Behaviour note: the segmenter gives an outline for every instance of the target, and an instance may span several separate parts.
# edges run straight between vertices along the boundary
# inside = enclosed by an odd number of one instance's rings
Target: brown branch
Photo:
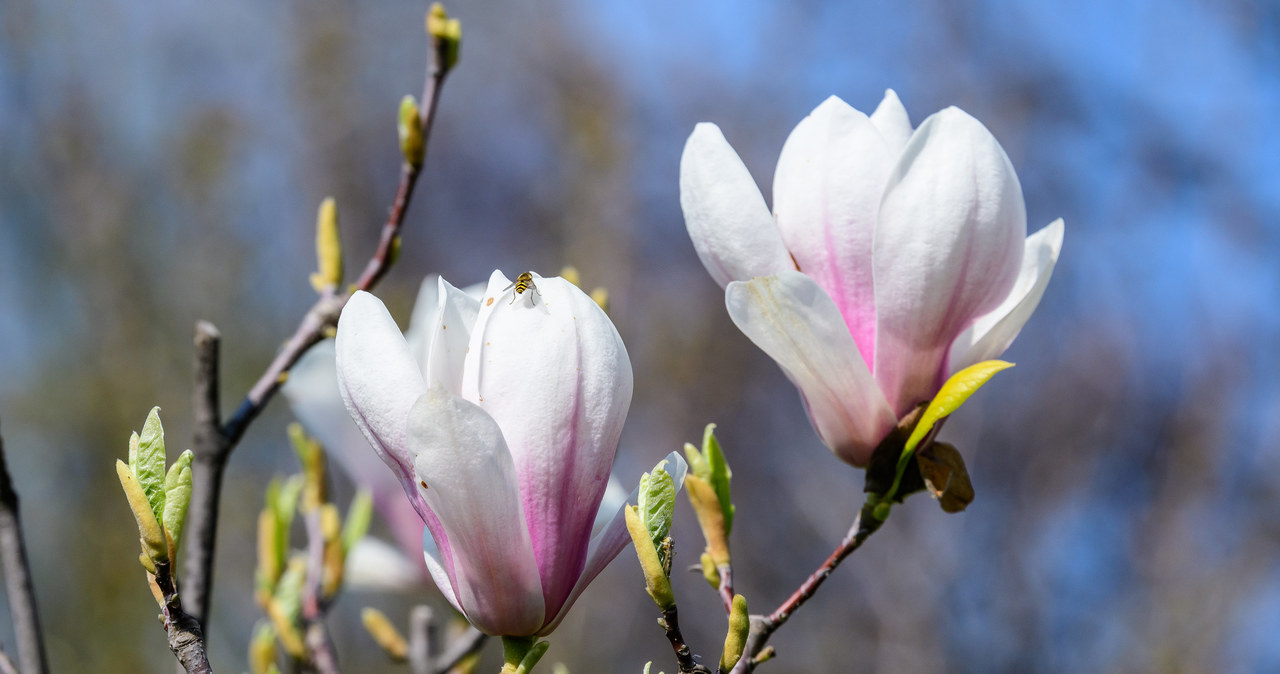
[[[207,659],[201,626],[198,620],[184,611],[173,573],[173,564],[169,561],[155,563],[156,572],[152,578],[162,599],[164,627],[168,635],[169,647],[189,674],[210,674],[212,670]]]
[[[724,605],[727,615],[732,614],[732,606],[735,593],[733,586],[732,569],[732,565],[727,563],[716,566],[720,580],[718,592]]]
[[[0,555],[3,559],[6,592],[8,597],[20,664],[23,672],[29,674],[46,672],[48,668],[43,639],[19,513],[19,499],[15,491],[5,462],[3,440],[0,438]]]
[[[661,617],[658,621],[659,625],[664,628],[666,636],[672,646],[677,662],[680,674],[710,674],[710,670],[695,661],[691,648],[685,642],[678,623],[678,611],[674,602],[668,609],[664,609]]]
[[[843,560],[860,547],[864,541],[884,524],[873,515],[874,505],[870,499],[862,507],[846,535],[824,563],[816,570],[797,588],[793,594],[768,616],[752,616],[750,632],[741,658],[732,670],[732,674],[745,674],[753,671],[762,660],[757,658],[765,651],[769,637],[790,618],[793,613],[817,592],[819,588]]]
[[[304,316],[294,333],[225,423],[220,421],[218,386],[218,334],[213,325],[203,321],[196,325],[196,337],[193,452],[193,494],[187,529],[191,532],[186,571],[189,600],[199,621],[207,621],[216,538],[218,506],[224,470],[229,457],[250,424],[261,412],[283,383],[289,370],[306,351],[322,339],[326,330],[334,327],[349,296],[331,291],[322,294]],[[355,284],[356,289],[371,290],[386,273],[394,261],[399,244],[400,232],[421,168],[403,161],[399,185],[387,219],[382,228],[378,247]],[[447,71],[444,67],[444,43],[437,40],[428,68],[420,121],[425,149],[437,108],[437,102]]]

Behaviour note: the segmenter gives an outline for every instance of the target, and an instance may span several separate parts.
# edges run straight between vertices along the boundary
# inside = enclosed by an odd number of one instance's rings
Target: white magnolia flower
[[[997,357],[1008,347],[1039,303],[1060,252],[1064,229],[1061,219],[1027,237],[1023,196],[1013,167],[997,141],[980,122],[954,106],[933,114],[913,131],[906,110],[892,90],[870,117],[832,96],[795,128],[783,147],[774,177],[772,213],[741,160],[714,124],[699,123],[688,140],[681,160],[681,200],[689,234],[704,265],[725,291],[731,320],[756,344],[777,361],[798,389],[815,429],[835,455],[856,466],[866,466],[875,447],[901,417],[919,403],[931,399],[949,375],[968,365]]]

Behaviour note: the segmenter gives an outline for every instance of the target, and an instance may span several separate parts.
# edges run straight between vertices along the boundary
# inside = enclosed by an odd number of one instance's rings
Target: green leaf
[[[649,473],[642,474],[638,496],[638,511],[656,548],[661,548],[662,542],[669,533],[674,510],[676,490],[673,478],[665,469],[666,460],[664,459]]]
[[[992,378],[997,372],[1013,367],[1013,363],[996,360],[989,360],[972,365],[958,372],[946,381],[928,406],[904,447],[903,454],[908,454],[913,451],[938,421],[950,415]]]
[[[989,360],[972,365],[952,375],[943,385],[929,403],[903,447],[898,459],[894,481],[889,490],[885,495],[886,503],[877,511],[883,511],[886,518],[889,503],[897,493],[904,474],[918,445],[926,438],[938,422],[954,412],[998,372],[1013,367],[1013,363],[996,360]]]
[[[194,456],[190,450],[186,450],[172,465],[166,475],[165,484],[165,501],[162,521],[165,528],[174,542],[175,549],[179,547],[192,491],[192,475],[190,465]]]
[[[730,484],[732,473],[728,465],[718,440],[714,434],[716,424],[708,424],[704,431],[702,455],[706,464],[706,475],[699,475],[713,487],[724,515],[726,535],[731,531],[735,509],[731,501]]]
[[[159,407],[155,407],[150,411],[139,438],[134,474],[147,497],[150,506],[158,521],[163,525],[163,515],[165,499],[164,487],[165,473],[165,450],[162,425],[159,416]]]
[[[341,535],[344,553],[349,552],[356,543],[366,535],[372,518],[373,506],[371,494],[368,490],[362,489],[356,493],[350,505]]]

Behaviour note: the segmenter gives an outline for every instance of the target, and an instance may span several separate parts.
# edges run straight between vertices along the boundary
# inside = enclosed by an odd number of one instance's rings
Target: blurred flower
[[[1060,219],[1027,238],[1023,196],[1014,169],[998,142],[980,122],[954,106],[933,114],[914,130],[898,97],[890,90],[870,117],[831,96],[795,128],[784,145],[775,172],[772,215],[742,161],[714,124],[699,123],[687,142],[681,161],[681,200],[687,227],[701,261],[726,292],[727,309],[736,326],[776,361],[799,390],[814,428],[834,454],[856,466],[865,466],[878,443],[905,413],[933,396],[950,373],[1003,353],[1039,303],[1057,260],[1064,232]]]
[[[414,320],[427,329],[419,345],[408,344],[380,301],[363,291],[352,296],[339,323],[336,348],[339,387],[353,419],[395,475],[431,534],[424,539],[428,568],[443,594],[482,632],[506,636],[546,635],[552,631],[581,591],[629,541],[621,510],[593,535],[593,528],[632,394],[632,372],[625,348],[607,315],[585,294],[564,279],[533,277],[533,286],[518,294],[503,273],[494,271],[482,302],[439,279],[435,311]]]

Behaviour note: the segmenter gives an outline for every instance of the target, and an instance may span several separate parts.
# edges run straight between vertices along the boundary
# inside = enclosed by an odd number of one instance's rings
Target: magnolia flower
[[[428,570],[446,598],[482,632],[505,636],[546,635],[553,630],[582,590],[629,542],[621,508],[604,527],[593,528],[632,394],[632,370],[622,341],[605,313],[575,286],[562,279],[533,277],[533,286],[518,294],[502,272],[494,272],[481,301],[439,279],[436,309],[425,316],[426,338],[415,347],[407,343],[379,299],[359,291],[349,301],[339,321],[336,346],[339,390],[353,419],[396,477],[430,534],[424,540]]]
[[[1009,346],[1040,301],[1060,251],[1064,226],[1060,219],[1027,238],[1023,197],[1014,169],[999,143],[981,123],[956,107],[943,109],[914,130],[900,101],[891,89],[870,117],[831,96],[795,128],[784,145],[775,171],[772,214],[741,160],[714,124],[700,123],[687,141],[681,161],[681,202],[690,235],[701,261],[726,292],[727,311],[742,332],[776,361],[799,390],[811,421],[826,445],[842,460],[865,467],[875,447],[902,416],[933,396],[948,376],[970,364],[997,357]]]

